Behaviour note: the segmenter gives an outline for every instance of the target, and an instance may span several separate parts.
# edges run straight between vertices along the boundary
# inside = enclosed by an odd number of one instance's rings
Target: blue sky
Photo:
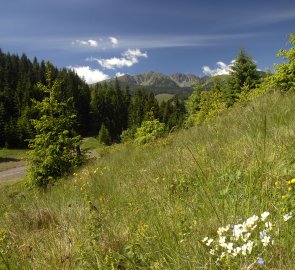
[[[68,67],[74,69],[90,83],[122,74],[136,74],[149,71],[154,71],[169,74],[177,72],[192,73],[200,76],[226,73],[231,62],[236,56],[242,46],[257,63],[259,69],[264,70],[279,61],[275,56],[279,49],[287,47],[287,35],[295,30],[295,0],[255,0],[241,1],[231,0],[227,1],[169,0],[19,0],[11,0],[1,2],[0,17],[0,48],[5,52],[15,53],[19,54],[24,53],[31,58],[35,56],[40,60],[48,60],[58,67]]]

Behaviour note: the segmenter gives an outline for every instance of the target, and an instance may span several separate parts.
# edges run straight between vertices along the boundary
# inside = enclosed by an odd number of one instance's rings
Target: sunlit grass
[[[295,176],[294,158],[295,126],[294,118],[295,112],[295,96],[282,96],[278,94],[272,94],[247,105],[237,106],[219,117],[201,126],[178,132],[151,145],[140,147],[131,144],[114,146],[104,151],[104,155],[54,186],[46,194],[25,190],[20,184],[0,189],[0,228],[6,231],[8,240],[6,244],[0,242],[0,248],[12,269],[216,269],[215,262],[201,240],[206,236],[214,236],[219,227],[234,224],[251,216],[266,211],[271,211],[273,220],[281,216],[279,203],[281,193],[276,187],[275,182],[288,180]],[[292,269],[295,264],[294,254],[294,222],[288,227],[282,227],[279,240],[273,247],[263,265],[254,265],[254,269]],[[254,262],[244,261],[236,269],[246,269]],[[96,140],[92,142],[86,148],[95,149]]]

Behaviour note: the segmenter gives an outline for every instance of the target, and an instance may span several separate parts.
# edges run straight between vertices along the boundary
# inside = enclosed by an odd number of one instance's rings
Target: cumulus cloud
[[[73,45],[88,46],[93,47],[97,47],[99,46],[97,41],[95,40],[90,39],[88,40],[76,40],[72,42]]]
[[[232,66],[235,61],[236,60],[232,60],[230,64],[226,64],[223,62],[219,61],[216,63],[217,67],[215,68],[211,68],[207,66],[203,66],[202,69],[202,70],[204,74],[209,76],[224,75],[228,75],[230,73],[231,69]]]
[[[113,48],[117,47],[117,46],[119,42],[119,40],[117,38],[113,37],[109,37],[109,39],[111,43]]]
[[[148,56],[146,52],[141,52],[140,49],[129,49],[122,54],[122,55],[129,59],[142,57],[147,58]]]
[[[109,79],[109,76],[106,74],[97,69],[92,69],[88,66],[80,66],[76,67],[70,66],[68,68],[75,71],[79,77],[83,79],[89,84],[91,84],[108,79]]]
[[[146,52],[141,52],[141,50],[137,49],[128,49],[128,50],[122,53],[122,57],[121,58],[115,57],[107,59],[99,59],[91,57],[92,58],[88,58],[85,60],[91,61],[95,61],[101,66],[104,68],[109,69],[113,69],[126,67],[130,67],[139,62],[139,58],[147,58],[148,56]]]

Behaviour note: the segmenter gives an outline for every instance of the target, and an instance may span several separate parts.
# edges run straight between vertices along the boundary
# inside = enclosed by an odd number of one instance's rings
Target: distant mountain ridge
[[[151,71],[152,72],[148,72],[136,75],[130,75],[126,74],[117,78],[120,82],[124,82],[130,85],[130,86],[135,85],[145,86],[166,87],[193,87],[195,83],[195,81],[199,79],[200,78],[195,75],[191,74],[177,73],[170,75],[166,75],[164,74]]]
[[[141,87],[150,90],[156,94],[164,93],[185,95],[186,96],[192,93],[194,86],[197,80],[206,88],[210,88],[213,82],[212,77],[199,77],[193,74],[177,73],[171,75],[167,75],[160,73],[151,71],[140,74],[132,75],[126,74],[117,78],[122,88],[123,87],[129,86],[132,93],[135,88]],[[112,83],[116,80],[113,78],[103,82]]]

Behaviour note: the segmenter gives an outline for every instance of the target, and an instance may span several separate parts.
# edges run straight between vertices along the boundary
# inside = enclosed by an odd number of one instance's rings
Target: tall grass
[[[153,145],[141,147],[130,144],[113,146],[100,158],[84,167],[75,175],[61,181],[46,193],[24,190],[20,184],[0,189],[0,227],[5,233],[5,241],[0,239],[0,269],[28,269],[216,269],[216,265],[201,241],[205,235],[213,236],[219,227],[267,210],[272,212],[275,217],[280,215],[276,202],[279,195],[274,183],[294,176],[295,108],[295,95],[283,96],[277,94],[270,94],[246,105],[239,105],[215,119],[200,126],[175,133]],[[280,239],[270,252],[270,259],[260,268],[269,269],[293,269],[295,263],[294,254],[294,230],[292,226],[281,228]],[[253,262],[238,265],[240,269],[247,269]]]

